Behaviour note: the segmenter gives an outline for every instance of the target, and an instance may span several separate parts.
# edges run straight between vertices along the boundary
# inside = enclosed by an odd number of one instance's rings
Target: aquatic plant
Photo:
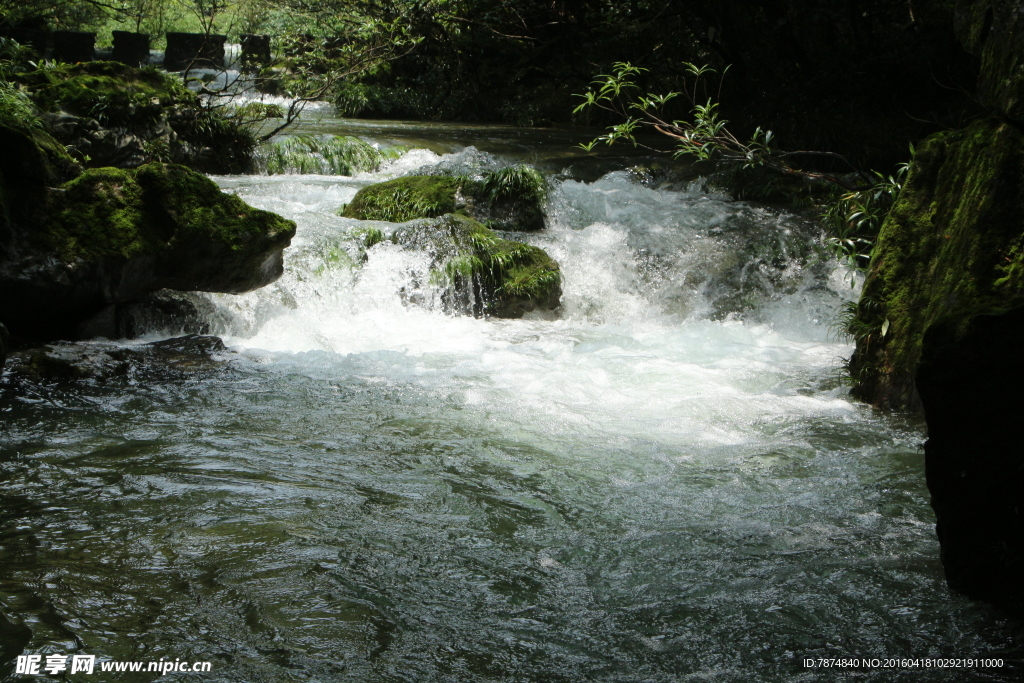
[[[487,173],[484,178],[482,188],[484,194],[492,201],[509,198],[533,199],[542,204],[547,197],[547,183],[542,173],[531,166],[524,164],[519,164]]]
[[[298,135],[264,146],[262,155],[266,173],[271,174],[302,173],[317,173],[329,175],[350,175],[378,170],[384,161],[395,158],[401,154],[402,149],[394,148],[380,150],[366,142],[352,136],[322,136]]]
[[[363,220],[379,220],[393,222],[403,222],[420,218],[431,218],[456,211],[455,195],[468,180],[462,176],[408,176],[369,186],[360,190],[350,203],[342,209],[341,216]]]

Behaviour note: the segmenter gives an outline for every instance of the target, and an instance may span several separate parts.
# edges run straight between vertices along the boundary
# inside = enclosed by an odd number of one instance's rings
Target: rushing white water
[[[331,215],[377,175],[354,179],[313,176],[223,178],[220,182],[254,205],[281,213],[297,221],[300,228],[282,280],[250,295],[214,297],[236,320],[223,331],[227,343],[241,350],[290,354],[319,350],[344,355],[392,352],[389,363],[377,366],[381,381],[411,383],[436,395],[455,395],[474,420],[483,415],[503,428],[537,433],[539,439],[568,436],[584,441],[639,440],[696,449],[674,457],[692,457],[703,449],[758,444],[757,424],[783,416],[849,416],[855,411],[838,386],[826,391],[807,391],[835,374],[850,346],[829,336],[829,321],[841,300],[853,294],[837,264],[827,262],[815,244],[813,230],[792,217],[699,192],[651,191],[619,171],[590,184],[567,180],[556,187],[549,209],[549,229],[531,239],[561,263],[564,280],[563,308],[557,319],[483,320],[447,315],[430,305],[409,303],[409,289],[429,279],[427,257],[385,242],[370,248],[365,265],[357,265],[343,249],[360,222]],[[430,153],[416,152],[379,174],[386,178],[439,158]]]
[[[294,218],[299,228],[279,282],[243,296],[213,295],[209,321],[230,347],[209,358],[187,352],[193,341],[84,343],[119,371],[71,387],[4,378],[5,434],[0,441],[0,565],[0,652],[83,652],[118,661],[176,658],[214,662],[208,681],[625,682],[834,680],[803,667],[804,657],[1001,657],[1008,668],[981,672],[985,680],[1014,681],[1020,658],[1013,625],[945,589],[923,475],[920,426],[852,402],[838,378],[850,344],[829,334],[836,307],[854,295],[846,273],[822,253],[817,227],[796,217],[702,190],[651,190],[619,171],[589,182],[564,177],[551,185],[548,229],[527,237],[560,262],[564,280],[561,312],[518,320],[479,319],[443,313],[432,288],[427,256],[381,241],[364,252],[357,236],[368,224],[335,215],[362,185],[429,166],[481,161],[473,151],[444,156],[418,149],[378,173],[354,178],[303,175],[222,177],[215,180],[252,204]],[[904,671],[862,668],[842,674],[875,681],[903,680]],[[908,680],[966,680],[964,670],[914,671]]]

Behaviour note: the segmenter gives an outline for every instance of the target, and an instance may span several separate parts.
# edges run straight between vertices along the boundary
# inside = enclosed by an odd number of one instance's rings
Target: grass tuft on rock
[[[385,161],[399,157],[402,150],[395,148],[380,150],[368,143],[355,137],[331,135],[325,136],[299,135],[274,142],[265,147],[262,154],[266,172],[271,175],[295,173],[302,174],[351,175],[361,172],[376,172]]]

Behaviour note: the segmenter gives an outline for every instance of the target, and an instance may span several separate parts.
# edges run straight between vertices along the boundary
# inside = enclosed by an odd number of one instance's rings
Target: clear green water
[[[154,357],[145,341],[83,343],[78,350],[130,352],[119,373],[66,385],[6,375],[0,385],[0,665],[8,681],[18,653],[90,653],[107,660],[209,659],[212,673],[164,675],[164,680],[257,681],[617,681],[1018,680],[1017,670],[808,672],[804,657],[998,657],[1020,664],[1019,625],[945,589],[923,473],[923,426],[850,402],[836,372],[850,345],[829,335],[830,315],[850,293],[842,272],[822,257],[815,228],[788,216],[701,192],[651,190],[616,172],[591,183],[566,178],[553,185],[548,231],[530,238],[560,261],[566,282],[558,319],[478,320],[445,315],[434,306],[425,258],[382,242],[361,265],[342,257],[360,223],[332,215],[361,185],[444,158],[419,150],[380,174],[352,179],[306,176],[217,178],[223,187],[299,222],[283,280],[254,294],[210,297],[227,350]],[[526,158],[486,141],[509,133],[436,126],[444,146],[460,140],[487,151]],[[369,137],[396,140],[409,128],[378,126]],[[354,123],[321,120],[322,129],[350,133]],[[548,159],[566,142],[558,137],[539,145]],[[155,680],[148,674],[109,680]]]

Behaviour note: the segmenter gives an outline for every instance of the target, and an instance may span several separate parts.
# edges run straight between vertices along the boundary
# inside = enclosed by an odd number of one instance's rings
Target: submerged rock
[[[215,355],[227,351],[219,337],[200,335],[185,336],[135,346],[103,342],[73,343],[58,343],[12,354],[10,368],[15,386],[24,382],[55,384],[78,382],[83,380],[107,383],[118,380],[172,381],[187,372],[218,370],[220,362]]]
[[[487,172],[480,181],[464,176],[428,175],[408,176],[368,186],[360,190],[349,204],[342,208],[341,215],[362,220],[381,220],[393,222],[402,222],[419,218],[431,218],[458,211],[484,223],[491,228],[513,231],[536,231],[544,228],[544,202],[546,198],[546,181],[540,173],[531,167],[520,165]]]
[[[558,265],[540,248],[514,241],[503,239],[474,219],[463,215],[450,213],[436,218],[412,221],[398,227],[391,236],[391,241],[409,249],[424,251],[431,255],[436,284],[444,285],[443,302],[450,311],[481,316],[516,318],[535,310],[554,310],[559,306],[561,294],[561,277]]]

